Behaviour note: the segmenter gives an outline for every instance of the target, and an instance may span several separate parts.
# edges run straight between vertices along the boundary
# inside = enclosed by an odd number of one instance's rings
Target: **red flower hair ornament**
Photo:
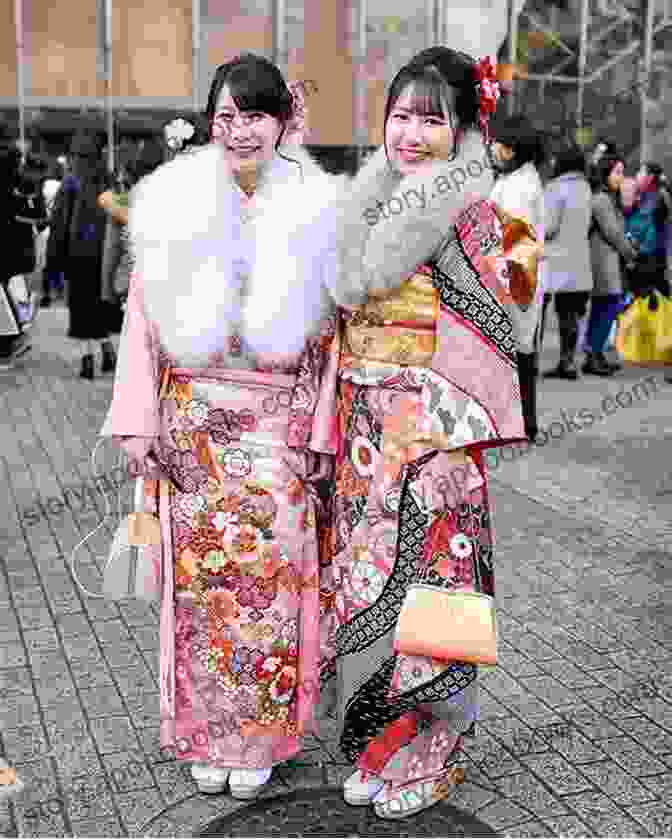
[[[475,68],[476,82],[479,92],[479,124],[485,140],[489,143],[489,119],[496,109],[497,102],[501,94],[500,87],[496,73],[496,62],[493,56],[485,56],[478,61]]]

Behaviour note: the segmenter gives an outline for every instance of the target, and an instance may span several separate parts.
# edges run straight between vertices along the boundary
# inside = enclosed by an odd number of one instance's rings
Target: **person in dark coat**
[[[16,275],[29,275],[34,271],[36,255],[34,237],[34,226],[46,221],[44,204],[32,191],[21,169],[21,156],[16,145],[12,143],[7,131],[0,124],[0,241],[3,247],[3,254],[0,264],[0,365],[4,368],[11,367],[13,360],[30,349],[30,342],[23,329],[20,316],[9,290],[10,279]]]
[[[47,251],[47,271],[63,271],[67,288],[67,300],[70,316],[68,337],[85,342],[80,377],[93,380],[95,341],[100,342],[102,358],[102,372],[111,372],[116,366],[116,355],[110,339],[110,306],[101,296],[103,248],[107,215],[97,204],[97,196],[107,188],[109,180],[100,151],[100,145],[96,137],[89,134],[79,133],[73,139],[71,147],[73,173],[66,176],[56,198],[51,221],[51,231]]]

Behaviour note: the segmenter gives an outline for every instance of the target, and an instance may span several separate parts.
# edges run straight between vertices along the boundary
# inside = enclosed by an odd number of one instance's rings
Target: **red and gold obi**
[[[351,355],[373,361],[404,366],[429,366],[436,349],[436,326],[439,310],[439,293],[433,284],[430,269],[421,268],[403,283],[400,288],[383,298],[373,298],[345,319],[345,351]]]

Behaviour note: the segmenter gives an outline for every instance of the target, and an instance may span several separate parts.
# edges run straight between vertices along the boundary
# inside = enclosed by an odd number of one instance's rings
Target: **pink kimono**
[[[177,759],[235,768],[266,768],[291,757],[301,750],[301,734],[309,728],[319,695],[318,660],[319,579],[318,528],[323,521],[318,481],[330,475],[332,458],[307,449],[321,374],[334,326],[327,320],[322,335],[308,340],[304,352],[277,365],[247,352],[241,338],[234,334],[202,369],[183,369],[160,348],[158,326],[147,319],[141,275],[132,276],[111,407],[102,435],[159,437],[180,491],[166,481],[145,479],[145,509],[158,512],[163,532],[160,678],[161,746],[175,749]]]

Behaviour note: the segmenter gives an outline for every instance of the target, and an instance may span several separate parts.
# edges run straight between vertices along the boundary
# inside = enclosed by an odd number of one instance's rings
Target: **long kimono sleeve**
[[[145,315],[141,279],[136,273],[131,279],[124,323],[121,336],[112,402],[100,436],[126,436],[157,437],[159,433],[158,380],[159,375],[158,354],[158,341],[154,329]]]

